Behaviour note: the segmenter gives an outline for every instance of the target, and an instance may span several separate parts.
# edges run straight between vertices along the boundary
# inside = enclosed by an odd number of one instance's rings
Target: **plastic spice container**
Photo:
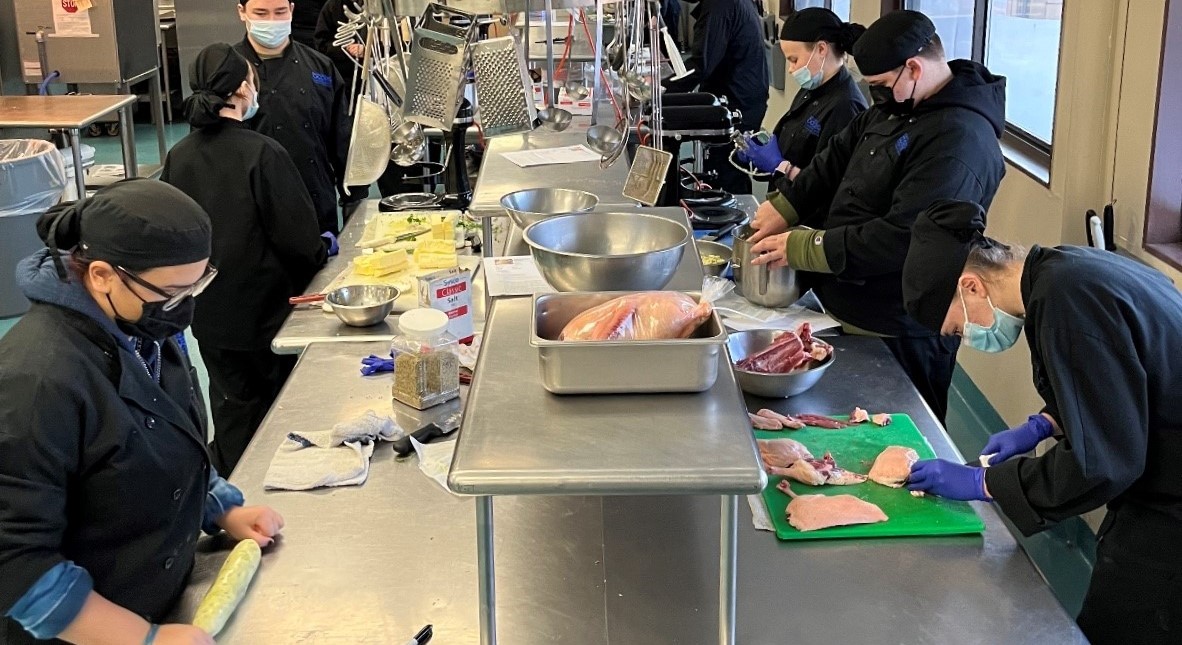
[[[426,308],[408,310],[399,317],[399,335],[393,341],[391,347],[395,361],[393,395],[397,401],[421,410],[449,401],[459,396],[459,363],[456,339],[447,332],[448,318],[444,312]]]

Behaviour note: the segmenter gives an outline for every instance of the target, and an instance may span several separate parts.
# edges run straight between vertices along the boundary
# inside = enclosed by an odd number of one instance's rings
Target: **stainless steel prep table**
[[[734,644],[737,585],[738,494],[758,493],[766,483],[734,375],[726,361],[718,363],[719,376],[713,388],[701,394],[661,395],[555,396],[543,390],[528,341],[532,303],[530,299],[495,299],[486,326],[485,335],[447,485],[454,491],[477,495],[476,514],[481,643],[487,645],[497,644],[493,514],[492,495],[682,495],[722,494],[719,550],[718,643]]]
[[[399,643],[430,621],[441,644],[474,645],[478,640],[474,500],[451,496],[419,472],[416,460],[397,462],[388,447],[377,449],[366,485],[310,492],[263,492],[263,480],[272,455],[290,430],[323,428],[367,410],[390,411],[390,374],[361,379],[357,372],[359,357],[384,349],[384,342],[348,344],[311,344],[230,480],[245,492],[248,503],[272,505],[286,517],[284,537],[266,552],[256,581],[218,641],[223,644],[284,645],[291,643]],[[1081,643],[1085,641],[991,507],[977,505],[988,526],[982,537],[781,542],[751,527],[745,509],[739,534],[738,641],[746,645],[902,642],[913,643]],[[497,502],[498,629],[505,643],[595,645],[649,643],[698,645],[716,639],[718,497],[533,497],[501,497]],[[873,338],[834,338],[840,359],[815,389],[779,409],[841,411],[854,405],[910,413],[939,455],[955,459],[956,453],[882,343]],[[173,619],[187,621],[225,558],[229,544],[216,538],[202,538],[192,579]]]
[[[323,310],[320,305],[310,306],[302,305],[295,308],[281,327],[271,344],[272,351],[278,354],[298,354],[312,342],[360,342],[378,340],[389,342],[397,332],[396,324],[397,316],[392,315],[378,325],[360,328],[345,325],[333,314]],[[379,212],[379,199],[366,200],[346,224],[338,237],[340,250],[338,255],[329,259],[325,267],[316,274],[305,290],[306,293],[318,293],[333,281],[362,251],[355,245],[362,237],[367,220]],[[484,323],[486,302],[482,271],[478,269],[472,276],[474,317],[478,328]],[[378,354],[383,355],[388,352],[388,348]]]

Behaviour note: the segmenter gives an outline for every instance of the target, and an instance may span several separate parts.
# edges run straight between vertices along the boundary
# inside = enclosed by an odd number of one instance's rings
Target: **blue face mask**
[[[814,75],[811,71],[808,66],[816,53],[817,47],[814,48],[807,62],[798,69],[792,72],[793,79],[799,84],[802,89],[810,91],[816,89],[822,83],[824,64],[822,61],[822,66],[820,71]]]
[[[995,306],[987,296],[987,300],[992,308],[994,319],[993,324],[987,328],[969,321],[963,293],[958,290],[965,316],[965,321],[962,332],[964,344],[971,348],[988,353],[998,353],[1010,348],[1016,343],[1024,326],[1024,320],[1003,311]]]
[[[249,33],[257,43],[268,49],[274,49],[279,47],[290,37],[292,26],[290,20],[248,20],[248,27]]]
[[[257,90],[253,92],[251,105],[246,110],[243,115],[243,120],[250,120],[256,115],[259,109],[258,95],[259,95]]]

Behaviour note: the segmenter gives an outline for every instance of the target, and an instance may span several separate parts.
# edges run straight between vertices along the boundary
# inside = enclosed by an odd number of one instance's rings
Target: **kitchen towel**
[[[380,416],[370,409],[356,419],[336,424],[331,430],[302,433],[291,432],[277,450],[266,475],[264,484],[266,489],[285,490],[309,490],[321,487],[359,485],[366,481],[376,441],[392,441],[403,436],[404,432],[392,418]]]

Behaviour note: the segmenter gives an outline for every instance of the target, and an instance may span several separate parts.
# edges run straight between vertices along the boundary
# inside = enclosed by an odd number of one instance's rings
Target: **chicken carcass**
[[[684,293],[659,291],[655,292],[640,292],[619,297],[589,309],[574,317],[562,330],[558,340],[576,341],[635,340],[658,340],[688,338],[710,317],[713,311],[712,305],[703,299],[700,303]]]
[[[790,415],[784,415],[766,408],[758,411],[755,415],[778,422],[782,428],[791,429],[801,429],[805,427],[804,422]]]
[[[833,485],[856,485],[866,481],[866,476],[851,472],[837,467],[834,459],[830,453],[826,452],[822,459],[815,459],[810,456],[798,459],[787,468],[767,469],[771,474],[784,476],[810,486]],[[790,483],[785,479],[776,487],[786,493]]]
[[[773,470],[787,469],[799,460],[812,458],[811,452],[800,442],[790,439],[778,439],[774,440],[758,440],[757,443],[761,459],[767,471],[772,474],[777,474]]]
[[[829,357],[832,352],[832,346],[812,338],[810,323],[803,323],[794,331],[784,331],[778,335],[770,346],[737,362],[736,367],[741,370],[752,372],[775,374],[787,373],[799,369],[807,369]]]
[[[912,465],[919,460],[918,454],[914,449],[901,446],[889,446],[877,456],[869,473],[869,478],[873,481],[882,485],[897,488],[902,487],[908,480]]]
[[[792,498],[786,508],[786,514],[789,524],[798,530],[805,532],[839,526],[876,523],[888,521],[888,516],[876,505],[847,494],[833,495],[796,495],[790,488],[787,492]]]

